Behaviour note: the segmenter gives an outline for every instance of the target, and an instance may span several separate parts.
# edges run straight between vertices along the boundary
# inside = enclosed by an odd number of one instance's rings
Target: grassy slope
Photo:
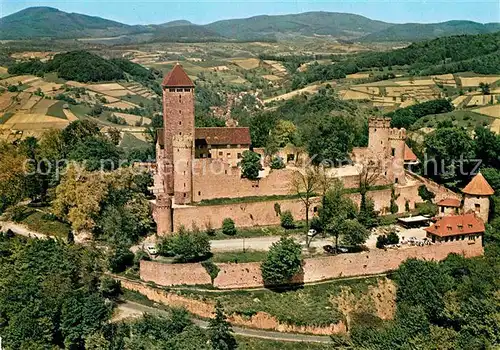
[[[260,311],[269,313],[283,323],[298,325],[324,326],[340,321],[344,317],[332,302],[331,298],[339,295],[343,287],[349,287],[354,295],[365,295],[369,286],[377,283],[378,278],[367,278],[358,280],[336,281],[322,284],[299,287],[295,290],[281,291],[262,290],[248,291],[236,291],[224,293],[208,293],[184,291],[182,293],[196,299],[217,299],[222,303],[226,312],[244,315],[249,317]]]

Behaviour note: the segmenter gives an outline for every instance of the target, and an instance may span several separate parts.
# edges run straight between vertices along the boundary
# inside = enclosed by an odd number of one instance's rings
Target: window
[[[475,211],[478,213],[480,213],[480,204],[475,204]]]
[[[181,92],[184,90],[181,88],[177,88],[176,92],[177,90],[177,92]]]
[[[237,153],[237,158],[240,159],[242,158],[242,154],[241,153]]]
[[[316,213],[318,211],[318,207],[316,206],[313,208],[313,212]]]
[[[219,151],[219,156],[223,157],[221,156],[223,156],[223,152],[221,151]]]
[[[184,199],[186,197],[186,193],[184,193]]]
[[[170,92],[175,92],[175,89],[174,88],[170,88],[169,91]]]
[[[198,195],[201,196],[201,191],[198,191]]]
[[[441,207],[441,213],[444,213],[445,209],[444,207]]]
[[[381,139],[380,144],[383,144],[383,141]]]
[[[179,121],[179,125],[182,125],[182,121]]]
[[[392,148],[392,156],[395,156],[395,148]]]
[[[395,178],[395,183],[397,184],[399,179],[397,178]]]
[[[184,92],[189,92],[192,90],[189,88],[184,88]]]
[[[182,110],[179,110],[179,114],[182,114]]]
[[[227,170],[225,170],[225,174],[227,175]]]
[[[227,153],[227,158],[231,158],[231,153]]]
[[[182,97],[183,96],[179,95],[179,102],[182,102]]]

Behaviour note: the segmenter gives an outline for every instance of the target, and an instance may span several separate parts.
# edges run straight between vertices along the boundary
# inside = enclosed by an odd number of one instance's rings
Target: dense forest
[[[230,328],[221,309],[217,309],[216,318],[210,321],[210,328],[205,331],[194,325],[186,311],[182,309],[172,309],[169,316],[148,316],[129,322],[110,322],[113,310],[122,291],[119,283],[102,274],[108,269],[107,259],[103,252],[97,249],[50,240],[24,239],[0,232],[0,332],[5,350],[24,349],[86,349],[105,350],[142,349],[146,350],[159,349],[180,350],[193,349],[208,350],[222,349],[220,344],[229,344],[228,349],[235,349],[236,343],[230,332]]]
[[[134,63],[124,59],[114,59],[108,60],[90,52],[79,50],[55,55],[52,59],[45,63],[38,60],[31,60],[17,63],[10,66],[8,70],[9,74],[19,75],[22,74],[33,74],[42,77],[44,73],[55,72],[60,78],[82,82],[95,82],[119,80],[124,79],[129,75],[134,79],[141,82],[153,82],[158,76],[160,72],[149,70],[140,65]]]
[[[344,78],[346,75],[373,68],[383,69],[388,67],[403,66],[414,75],[450,73],[468,71],[484,74],[498,74],[500,70],[500,32],[490,34],[470,35],[463,35],[439,38],[429,41],[414,43],[405,48],[386,52],[376,52],[362,53],[347,58],[339,56],[334,58],[335,64],[320,64],[316,63],[309,66],[305,72],[297,72],[293,78],[292,88],[296,89],[313,82]]]

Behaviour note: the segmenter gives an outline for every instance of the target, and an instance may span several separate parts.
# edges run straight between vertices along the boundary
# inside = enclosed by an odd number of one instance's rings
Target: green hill
[[[152,41],[169,42],[185,42],[208,41],[218,41],[226,39],[225,37],[203,26],[195,25],[192,24],[188,25],[175,25],[162,28],[157,28],[153,36]]]
[[[31,7],[0,19],[0,39],[20,39],[43,38],[47,37],[54,38],[69,38],[88,37],[111,36],[144,32],[149,29],[142,26],[131,26],[117,22],[97,17],[73,13],[67,13],[54,8],[46,7]]]
[[[329,35],[348,38],[358,37],[363,35],[388,28],[393,24],[372,20],[359,15],[343,13],[321,12],[308,12],[306,13],[271,16],[266,15],[258,16],[242,19],[232,19],[219,21],[206,25],[207,28],[216,32],[224,36],[243,40],[256,37],[274,35],[278,36],[291,35],[304,35],[308,36],[317,35]]]
[[[500,31],[500,23],[483,24],[470,21],[453,21],[430,24],[409,23],[405,24],[394,24],[370,19],[356,14],[328,12],[310,12],[295,14],[269,16],[265,15],[247,18],[223,20],[204,25],[197,25],[185,20],[177,20],[158,25],[137,25],[133,26],[97,17],[65,12],[49,7],[31,7],[0,19],[0,39],[24,39],[53,38],[58,39],[115,37],[121,44],[150,41],[183,42],[235,40],[256,41],[261,40],[272,41],[300,36],[331,36],[338,39],[357,40],[368,42],[395,41],[412,42],[459,34],[482,34]]]
[[[359,40],[366,42],[377,42],[398,41],[409,42],[425,40],[446,36],[465,34],[481,34],[492,33],[500,30],[500,23],[491,23],[485,24],[469,21],[450,21],[441,23],[422,24],[416,23],[398,24],[377,32],[369,34]]]

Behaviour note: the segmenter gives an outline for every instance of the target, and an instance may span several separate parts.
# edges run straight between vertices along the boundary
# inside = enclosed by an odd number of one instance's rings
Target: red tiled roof
[[[168,87],[195,87],[192,81],[184,70],[180,64],[176,64],[170,72],[165,76],[161,86]]]
[[[453,207],[457,207],[457,208],[461,206],[461,201],[457,199],[453,198],[446,198],[437,203],[438,206]]]
[[[202,128],[195,128],[195,139],[200,140],[205,140],[208,145],[251,145],[250,131],[248,127],[204,127]]]
[[[250,145],[251,143],[250,132],[248,127],[208,127],[204,128],[195,128],[195,140],[205,140],[208,145]],[[164,145],[164,129],[162,128],[157,130],[158,143],[162,148]]]
[[[481,173],[478,173],[461,192],[471,195],[481,195],[486,196],[493,195],[494,191],[487,181]]]
[[[404,153],[404,161],[412,162],[416,162],[418,159],[417,157],[412,150],[407,144],[405,144]]]
[[[442,237],[455,235],[470,234],[482,233],[485,231],[485,227],[483,221],[477,217],[473,212],[469,214],[457,215],[446,216],[439,218],[437,222],[432,226],[424,230],[430,233]]]

